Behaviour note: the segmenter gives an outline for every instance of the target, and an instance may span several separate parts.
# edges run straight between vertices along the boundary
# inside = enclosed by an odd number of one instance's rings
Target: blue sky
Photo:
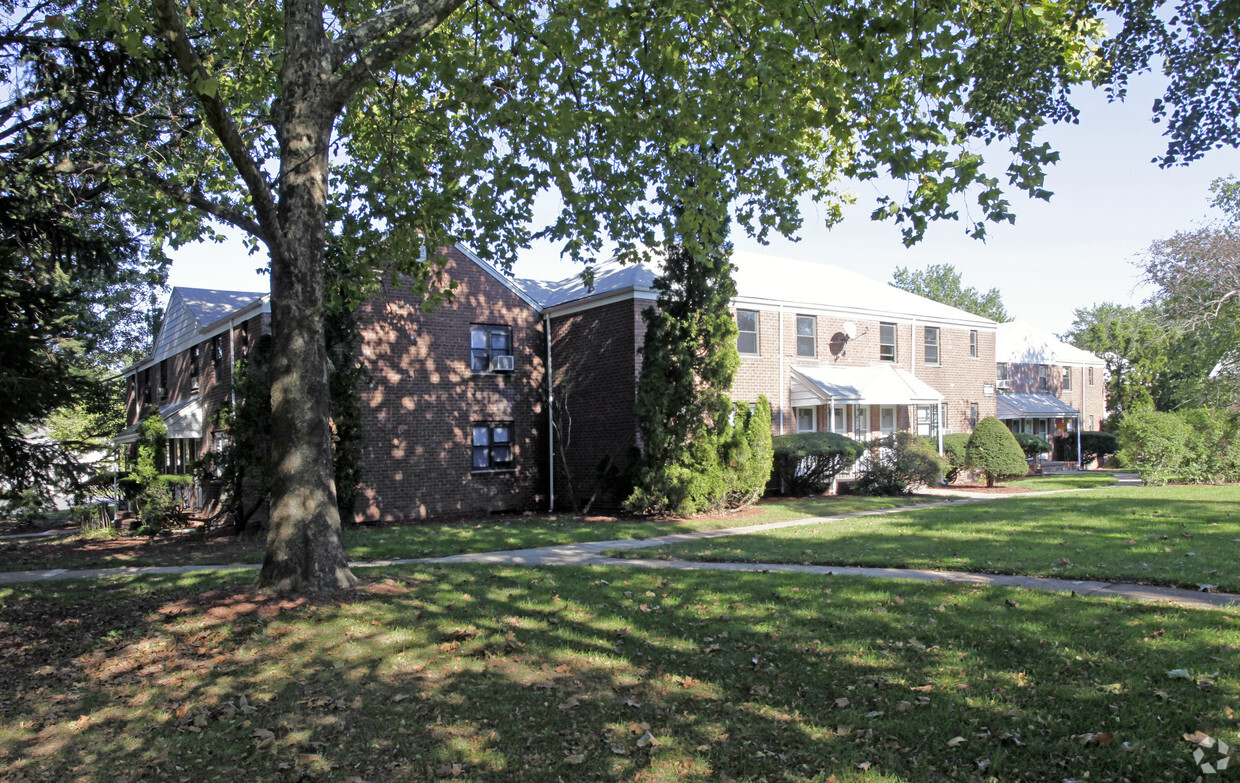
[[[1100,92],[1085,90],[1075,96],[1080,113],[1079,124],[1053,127],[1043,135],[1062,156],[1047,177],[1046,187],[1055,193],[1049,203],[1011,195],[1016,224],[991,226],[985,243],[966,237],[964,224],[952,222],[933,225],[920,245],[906,250],[895,225],[869,221],[876,191],[863,184],[857,190],[858,202],[847,211],[844,222],[827,231],[813,203],[802,204],[805,222],[799,243],[780,239],[764,247],[742,235],[732,237],[738,249],[839,265],[887,282],[896,266],[920,268],[933,263],[951,263],[961,272],[965,283],[983,290],[998,287],[1010,314],[1053,332],[1063,332],[1070,326],[1074,309],[1106,301],[1139,304],[1150,292],[1140,286],[1136,259],[1151,241],[1193,226],[1208,216],[1208,184],[1217,177],[1240,173],[1240,150],[1217,150],[1189,166],[1162,170],[1150,160],[1164,148],[1160,127],[1150,122],[1149,107],[1160,92],[1161,79],[1150,76],[1135,80],[1125,104],[1110,104]],[[268,290],[267,278],[254,272],[266,258],[247,255],[239,242],[188,247],[175,253],[169,284],[241,290]],[[513,272],[518,276],[555,279],[574,274],[579,269],[558,257],[557,248],[542,243],[523,253]]]

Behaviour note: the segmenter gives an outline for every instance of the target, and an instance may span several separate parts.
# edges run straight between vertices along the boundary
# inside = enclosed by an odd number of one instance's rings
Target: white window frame
[[[898,359],[898,324],[889,322],[880,322],[879,327],[879,361],[896,362]],[[891,335],[891,341],[887,343],[883,341],[883,333],[884,329],[890,327]],[[890,345],[890,356],[884,355],[884,347]]]
[[[742,309],[736,309],[736,321],[738,329],[737,342],[737,347],[738,353],[743,356],[756,356],[760,355],[760,311],[756,310]],[[753,351],[747,351],[742,348],[741,341],[742,336],[753,334],[753,340],[754,346]],[[741,319],[742,313],[753,316],[753,330],[746,330],[741,328]]]
[[[1065,365],[1062,369],[1061,391],[1072,391],[1071,367]]]
[[[797,433],[817,431],[817,407],[798,407],[794,409],[794,417]],[[810,427],[806,429],[802,427],[802,412],[809,411],[809,419]]]
[[[978,330],[970,330],[970,358],[979,358],[979,334]]]
[[[809,358],[817,358],[817,349],[816,335],[817,329],[816,316],[798,314],[796,317],[796,353],[798,357]],[[806,336],[801,333],[803,320],[809,323],[809,332]],[[808,353],[802,351],[802,339],[808,339]]]
[[[941,331],[939,327],[927,326],[923,326],[923,353],[924,363],[928,365],[939,365],[941,357]],[[931,358],[931,350],[933,347],[933,358]]]

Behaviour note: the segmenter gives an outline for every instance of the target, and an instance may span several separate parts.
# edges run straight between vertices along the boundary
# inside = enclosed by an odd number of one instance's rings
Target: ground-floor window
[[[798,433],[816,431],[817,427],[816,416],[816,408],[810,407],[801,407],[795,409],[796,417],[796,427]]]
[[[937,438],[939,425],[938,412],[938,405],[929,405],[927,406],[917,406],[917,434],[923,437]]]
[[[475,422],[472,426],[472,466],[474,470],[494,470],[511,468],[513,464],[511,422]]]

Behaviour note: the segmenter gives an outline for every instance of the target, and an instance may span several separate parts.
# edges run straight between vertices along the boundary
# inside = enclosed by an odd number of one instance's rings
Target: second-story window
[[[166,359],[160,362],[159,369],[159,397],[160,401],[166,400],[169,394],[168,381],[168,362]]]
[[[470,357],[471,371],[475,373],[505,372],[513,370],[513,361],[511,327],[502,325],[486,324],[473,324],[470,331]]]
[[[217,335],[211,339],[210,349],[213,367],[218,373],[223,363],[224,357],[224,339],[222,335]]]
[[[939,328],[926,326],[924,329],[924,355],[926,364],[939,364]]]
[[[1049,387],[1048,373],[1049,369],[1048,365],[1039,365],[1038,371],[1039,385],[1040,391],[1047,391]]]
[[[1063,367],[1061,391],[1070,391],[1072,387],[1071,384],[1071,367]]]
[[[190,378],[191,392],[197,392],[199,389],[199,374],[200,352],[200,346],[196,345],[190,349]]]
[[[758,333],[759,325],[758,311],[749,310],[736,310],[736,319],[738,328],[737,349],[740,354],[749,355],[759,355],[759,337]]]
[[[1088,370],[1088,384],[1093,387],[1094,384],[1094,368],[1090,367]]]
[[[149,367],[144,373],[144,381],[142,385],[142,401],[144,405],[150,405],[152,402],[152,370]]]
[[[879,336],[879,360],[895,362],[897,358],[896,331],[896,324],[892,323],[880,323]]]
[[[970,330],[970,358],[978,358],[979,354],[978,335],[978,330]]]
[[[797,355],[803,357],[816,357],[816,316],[798,315],[796,320],[797,328]]]

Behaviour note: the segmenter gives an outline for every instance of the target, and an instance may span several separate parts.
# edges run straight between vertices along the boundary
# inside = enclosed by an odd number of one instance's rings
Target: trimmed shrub
[[[944,478],[949,483],[953,483],[967,466],[967,446],[970,437],[970,433],[952,433],[943,436],[944,459],[948,462]]]
[[[1041,454],[1051,451],[1052,445],[1042,438],[1030,433],[1012,433],[1026,458],[1035,457]]]
[[[1118,436],[1119,448],[1118,457],[1122,466],[1138,469],[1144,484],[1161,485],[1178,477],[1189,456],[1189,443],[1191,428],[1181,417],[1172,413],[1158,412],[1148,408],[1127,413],[1120,425]]]
[[[1023,449],[1013,435],[1001,421],[994,417],[987,417],[978,423],[968,442],[967,449],[967,462],[970,468],[982,471],[986,475],[988,487],[993,487],[997,480],[1027,475],[1028,469]]]
[[[853,487],[853,491],[859,494],[890,496],[908,494],[920,486],[940,484],[948,462],[937,453],[935,445],[914,434],[900,431],[879,439],[871,444],[868,466]]]
[[[855,463],[865,451],[865,445],[838,433],[820,432],[809,432],[777,436],[772,439],[774,451],[774,476],[785,493],[795,495],[820,494],[828,489],[836,477]]]

